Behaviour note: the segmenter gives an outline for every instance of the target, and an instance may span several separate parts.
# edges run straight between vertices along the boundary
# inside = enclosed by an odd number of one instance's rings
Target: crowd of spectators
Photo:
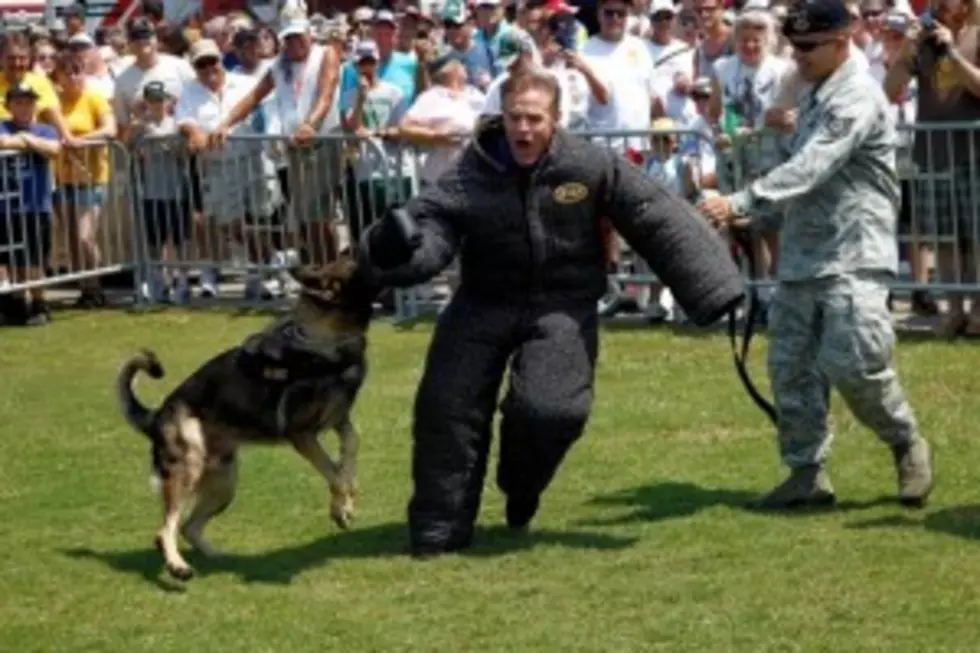
[[[389,204],[432,182],[454,159],[479,123],[501,112],[499,89],[506,77],[524,67],[541,66],[555,74],[561,88],[562,124],[569,129],[618,133],[604,140],[691,200],[771,169],[784,157],[802,95],[791,52],[779,29],[788,12],[783,0],[750,0],[735,7],[720,0],[603,0],[582,9],[554,0],[502,4],[501,0],[447,1],[437,7],[406,4],[311,16],[303,5],[286,3],[273,25],[243,13],[215,17],[198,26],[170,24],[159,6],[146,4],[138,19],[87,34],[83,5],[69,7],[56,26],[6,25],[0,46],[0,311],[0,322],[45,324],[50,318],[42,289],[3,294],[4,285],[41,279],[49,267],[53,236],[64,233],[71,271],[99,271],[103,258],[107,186],[132,184],[144,242],[153,259],[174,264],[152,268],[139,292],[152,301],[188,301],[194,293],[183,261],[193,261],[198,295],[218,295],[218,264],[233,255],[253,264],[285,264],[293,257],[322,260],[332,257]],[[950,57],[924,57],[919,15],[903,1],[865,0],[853,3],[853,55],[868,72],[869,83],[885,88],[899,124],[980,119],[980,76],[972,84]],[[973,229],[973,163],[950,138],[911,138],[903,131],[903,166],[950,174],[947,181],[923,184],[908,174],[902,220],[912,239],[904,254],[915,282],[928,282],[936,253],[943,281],[972,280],[973,248],[962,245]],[[979,13],[972,0],[936,0],[931,12],[946,40],[977,65]],[[980,331],[980,301],[972,310],[955,294],[942,326],[948,332]],[[682,319],[665,290],[643,286],[637,301],[652,319]],[[243,291],[248,299],[268,299],[284,291],[282,278],[250,271]],[[96,307],[105,302],[97,273],[81,277],[79,306]],[[756,244],[771,273],[779,256],[776,229]],[[130,169],[113,166],[106,141],[118,141],[137,163]],[[934,296],[919,290],[912,295],[915,312],[937,314]],[[768,132],[753,148],[733,148],[733,143],[761,129]],[[616,295],[603,308],[613,314],[620,304]],[[610,261],[623,258],[613,240]],[[347,225],[342,239],[337,220]]]

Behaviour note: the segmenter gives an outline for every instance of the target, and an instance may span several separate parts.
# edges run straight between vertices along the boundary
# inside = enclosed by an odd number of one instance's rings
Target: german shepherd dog
[[[297,302],[286,316],[236,347],[216,355],[177,387],[156,410],[147,409],[133,394],[134,377],[141,371],[158,380],[164,371],[153,352],[143,351],[124,364],[117,379],[118,396],[125,420],[150,439],[152,468],[164,508],[164,521],[154,540],[169,574],[179,580],[189,580],[194,572],[178,550],[177,532],[206,557],[217,554],[202,536],[207,523],[231,505],[237,485],[237,447],[249,443],[288,443],[321,474],[330,489],[330,516],[340,527],[347,528],[354,515],[358,437],[349,416],[366,373],[366,336],[377,289],[365,280],[354,261],[344,257],[319,269],[305,266],[289,271],[301,286]],[[324,429],[334,429],[340,437],[339,463],[333,461],[317,439]],[[196,497],[193,508],[182,527],[179,523],[185,508]]]

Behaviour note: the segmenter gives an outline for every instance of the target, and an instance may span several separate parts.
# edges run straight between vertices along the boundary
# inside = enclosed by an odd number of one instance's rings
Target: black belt
[[[777,412],[773,404],[762,395],[751,379],[746,366],[751,341],[761,305],[758,292],[754,286],[750,286],[747,292],[747,312],[743,328],[741,349],[737,343],[737,306],[729,314],[729,334],[736,371],[746,391],[755,403],[766,415],[775,426],[778,422]],[[732,228],[731,232],[733,239],[740,249],[747,262],[750,281],[756,278],[757,267],[751,241],[746,230]]]

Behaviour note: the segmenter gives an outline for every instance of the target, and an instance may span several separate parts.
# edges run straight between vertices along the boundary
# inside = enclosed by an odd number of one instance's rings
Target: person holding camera
[[[975,123],[980,117],[980,16],[971,0],[939,0],[933,4],[934,12],[910,23],[895,62],[884,79],[885,92],[894,101],[901,101],[911,80],[917,84],[917,124],[953,122]],[[913,151],[913,161],[920,172],[928,173],[929,179],[916,180],[913,186],[913,215],[922,233],[938,239],[937,260],[941,280],[946,283],[975,281],[978,244],[972,240],[976,229],[973,217],[975,207],[980,199],[980,183],[973,171],[980,140],[975,129],[959,130],[929,128],[917,131]],[[940,332],[946,336],[980,335],[980,295],[962,293],[949,293],[949,311],[940,323]],[[970,298],[969,314],[963,304]]]
[[[835,497],[826,468],[832,436],[828,424],[829,390],[836,387],[856,418],[891,448],[897,473],[899,501],[908,506],[922,506],[933,487],[929,444],[922,437],[891,361],[895,338],[887,303],[889,288],[897,273],[897,212],[900,196],[895,165],[895,123],[884,94],[850,54],[850,14],[843,0],[814,0],[793,9],[782,29],[792,44],[799,74],[810,85],[802,99],[797,131],[790,145],[790,158],[736,194],[705,199],[698,206],[719,226],[742,228],[767,226],[756,216],[772,214],[759,208],[783,207],[778,283],[770,314],[769,372],[777,411],[777,434],[781,458],[790,471],[788,478],[755,504],[761,509],[786,509],[835,503]]]

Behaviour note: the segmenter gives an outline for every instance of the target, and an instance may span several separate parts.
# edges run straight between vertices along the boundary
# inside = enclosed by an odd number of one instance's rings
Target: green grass
[[[741,504],[782,478],[769,427],[739,387],[724,339],[641,329],[604,332],[594,419],[546,496],[532,533],[522,539],[503,532],[500,493],[488,482],[476,548],[469,554],[421,563],[403,557],[405,505],[409,495],[410,408],[430,329],[399,333],[383,323],[372,329],[369,378],[355,415],[362,434],[359,518],[351,532],[339,532],[328,520],[325,491],[313,470],[288,449],[248,449],[244,455],[239,498],[209,533],[224,557],[209,562],[190,555],[201,574],[184,588],[165,581],[152,540],[159,518],[158,500],[149,492],[147,443],[125,425],[114,404],[113,383],[118,364],[139,345],[157,349],[169,373],[163,383],[143,382],[140,396],[153,403],[208,356],[263,324],[265,318],[175,312],[150,315],[63,313],[48,329],[0,331],[0,652],[218,651],[561,651],[976,651],[980,602],[980,443],[975,430],[980,407],[980,352],[972,345],[905,340],[898,353],[900,368],[926,435],[935,443],[939,484],[932,506],[910,514],[889,501],[895,483],[888,451],[834,403],[838,438],[831,470],[843,507],[834,512],[790,517],[750,513]],[[756,378],[764,385],[764,338],[752,355]]]

